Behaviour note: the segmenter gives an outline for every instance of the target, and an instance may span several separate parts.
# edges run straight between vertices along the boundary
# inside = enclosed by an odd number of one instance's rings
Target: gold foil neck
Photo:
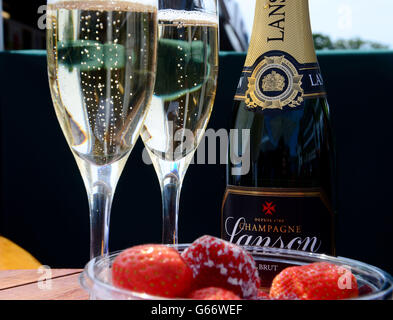
[[[308,0],[283,0],[279,1],[265,0],[257,0],[255,11],[254,25],[251,40],[245,65],[249,67],[253,66],[256,61],[260,56],[269,51],[277,50],[286,52],[293,56],[299,63],[313,63],[317,62],[310,23],[309,9]],[[279,40],[268,41],[268,38],[282,37],[281,29],[270,25],[284,27],[283,41]]]

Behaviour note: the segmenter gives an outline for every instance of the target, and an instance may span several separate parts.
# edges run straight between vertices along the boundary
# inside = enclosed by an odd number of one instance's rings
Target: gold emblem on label
[[[262,110],[267,109],[282,109],[286,106],[293,108],[300,106],[304,100],[304,92],[302,88],[302,81],[303,75],[299,75],[298,71],[292,62],[291,62],[283,56],[273,56],[271,57],[267,57],[260,62],[248,79],[248,88],[245,101],[246,105],[251,109],[262,108]]]
[[[274,71],[263,78],[263,84],[262,86],[264,91],[269,92],[279,91],[283,91],[284,88],[286,83],[285,82],[285,78],[279,74],[275,71]]]

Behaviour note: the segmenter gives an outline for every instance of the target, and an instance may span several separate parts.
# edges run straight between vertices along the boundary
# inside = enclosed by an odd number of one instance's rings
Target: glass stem
[[[109,229],[110,219],[110,215],[113,197],[113,193],[110,187],[108,187],[105,183],[98,181],[92,185],[92,187],[89,193],[90,221],[90,258],[106,255],[108,254]]]
[[[163,244],[178,244],[178,221],[179,207],[180,195],[182,183],[178,175],[177,171],[173,171],[165,176],[162,180],[161,185],[162,194],[163,210],[163,225],[162,240]]]
[[[76,157],[78,165],[82,175],[86,188],[88,196],[90,213],[90,257],[91,259],[98,256],[107,255],[108,253],[109,227],[112,203],[116,187],[128,157],[128,155],[114,163],[101,166],[98,166]]]

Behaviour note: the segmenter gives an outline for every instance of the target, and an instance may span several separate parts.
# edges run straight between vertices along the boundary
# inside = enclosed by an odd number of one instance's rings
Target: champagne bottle
[[[257,0],[256,5],[253,31],[246,61],[234,101],[232,128],[234,133],[230,142],[227,176],[227,187],[224,198],[222,213],[222,238],[240,245],[265,246],[331,254],[335,254],[334,235],[334,192],[335,170],[334,151],[331,132],[329,109],[321,73],[314,48],[309,16],[308,0]],[[260,269],[277,272],[278,265],[261,265]]]

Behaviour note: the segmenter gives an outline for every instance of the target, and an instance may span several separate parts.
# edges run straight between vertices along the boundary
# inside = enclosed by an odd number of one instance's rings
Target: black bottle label
[[[302,64],[289,54],[282,51],[269,51],[257,59],[252,67],[244,67],[235,98],[235,100],[245,101],[246,108],[255,111],[261,111],[275,109],[289,109],[302,107],[307,99],[326,96],[323,80],[318,63],[312,63]]]
[[[329,203],[321,189],[288,189],[274,188],[270,189],[260,188],[228,187],[225,194],[222,208],[221,235],[224,240],[243,246],[260,246],[273,247],[319,253],[334,254],[334,240],[333,233],[334,215]],[[288,265],[278,263],[264,263],[258,262],[258,269],[265,286],[269,286],[275,275]]]
[[[270,189],[258,188],[228,187],[224,198],[222,214],[222,236],[225,240],[242,245],[277,247],[279,248],[299,250],[317,253],[333,254],[333,213],[327,200],[322,191],[318,189],[286,189],[274,188]]]

